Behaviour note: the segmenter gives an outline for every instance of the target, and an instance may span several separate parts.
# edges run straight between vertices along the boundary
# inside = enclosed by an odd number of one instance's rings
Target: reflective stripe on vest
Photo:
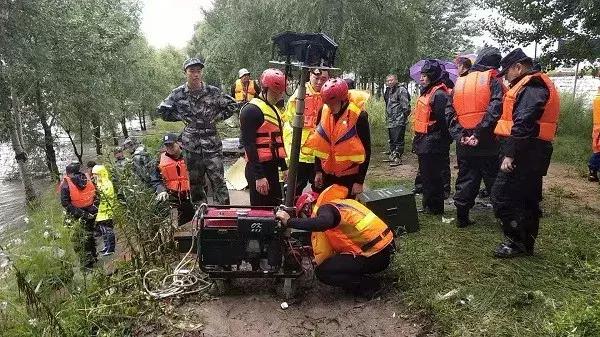
[[[491,88],[490,84],[492,78],[496,77],[498,70],[488,70],[483,72],[477,71],[472,72],[465,76],[459,77],[453,91],[453,106],[456,112],[457,119],[460,125],[466,129],[472,129],[476,128],[483,118],[489,105],[491,98]]]
[[[318,94],[306,95],[305,96],[304,123],[302,128],[314,129],[318,122],[318,116],[323,106],[323,102],[320,94],[316,93]]]
[[[425,95],[421,95],[418,99],[415,108],[414,131],[418,133],[427,133],[429,127],[433,125],[436,121],[430,121],[431,105],[433,97],[435,93],[438,89],[441,89],[448,93],[448,90],[444,84],[441,83],[432,87]]]
[[[592,143],[592,148],[594,153],[600,152],[600,88],[598,92],[593,101],[593,122]]]
[[[339,225],[334,228],[325,231],[328,241],[331,246],[332,250],[338,253],[347,253],[369,257],[377,253],[389,245],[393,240],[393,233],[384,222],[366,207],[356,200],[350,199],[338,199],[327,203],[333,205],[339,211],[341,216]]]
[[[261,111],[265,120],[257,130],[256,145],[259,162],[264,162],[279,158],[287,158],[282,139],[280,112],[277,107],[271,107],[264,101],[258,98],[253,98],[248,104],[256,105]],[[246,153],[246,161],[248,157]]]
[[[245,88],[240,78],[235,83],[235,97],[234,97],[237,102],[246,102],[254,98],[256,91],[254,85],[254,81],[250,80],[247,87]]]
[[[325,173],[340,177],[358,173],[359,169],[359,165],[365,161],[366,154],[362,142],[358,136],[356,125],[362,109],[354,102],[350,101],[346,109],[336,121],[328,106],[324,104],[320,122],[315,131],[309,138],[302,149],[303,153],[311,153],[322,160],[322,168]]]
[[[518,96],[525,85],[534,77],[539,77],[544,83],[549,92],[549,97],[544,107],[543,113],[541,117],[537,122],[540,130],[537,138],[548,141],[551,141],[555,138],[560,107],[559,95],[553,83],[547,75],[538,71],[537,73],[525,76],[514,86],[508,90],[503,99],[503,113],[494,131],[496,135],[507,137],[511,135],[511,131],[513,124],[512,114]]]
[[[68,185],[71,204],[75,207],[80,208],[84,208],[93,205],[96,191],[94,184],[88,179],[86,184],[83,189],[79,189],[70,177],[66,176],[64,179]]]
[[[169,191],[180,193],[190,191],[189,173],[185,161],[182,156],[180,159],[176,160],[166,155],[166,153],[162,153],[160,157],[159,168],[165,187]]]

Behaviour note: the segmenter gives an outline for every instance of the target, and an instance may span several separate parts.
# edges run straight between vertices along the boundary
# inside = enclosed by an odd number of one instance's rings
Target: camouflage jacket
[[[406,125],[408,117],[410,113],[410,100],[408,92],[404,86],[400,85],[395,86],[390,88],[386,88],[384,95],[386,106],[386,119],[387,127],[390,128]]]
[[[239,109],[238,105],[232,97],[223,93],[219,88],[204,84],[198,93],[193,93],[189,90],[187,84],[183,84],[173,90],[169,96],[159,105],[158,110],[163,120],[168,121],[184,121],[185,127],[181,136],[183,148],[192,152],[209,155],[221,153],[222,147],[222,143],[218,134],[216,126],[217,122],[228,118]]]

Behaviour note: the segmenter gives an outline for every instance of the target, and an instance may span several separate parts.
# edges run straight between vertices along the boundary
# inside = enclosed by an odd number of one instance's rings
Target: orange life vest
[[[304,121],[303,128],[314,129],[318,123],[318,116],[323,106],[323,102],[320,93],[316,93],[311,95],[307,94],[305,96]]]
[[[234,97],[237,102],[246,102],[251,100],[256,94],[256,92],[253,80],[250,80],[247,87],[245,87],[240,78],[235,83],[235,97]]]
[[[483,118],[486,112],[491,99],[492,94],[490,85],[492,78],[497,77],[498,71],[494,69],[481,72],[478,71],[472,72],[465,76],[459,77],[454,88],[453,95],[453,106],[456,112],[457,119],[460,125],[466,129],[472,129],[476,128]]]
[[[180,159],[176,160],[170,157],[165,153],[161,153],[159,165],[159,169],[166,189],[173,192],[181,193],[190,191],[190,186],[189,173],[185,161],[182,156]]]
[[[349,92],[349,102],[346,109],[336,121],[328,105],[324,105],[322,111],[321,120],[314,133],[310,135],[307,141],[302,148],[303,154],[313,154],[322,160],[322,168],[325,173],[340,177],[358,173],[359,169],[359,165],[365,161],[366,155],[364,147],[357,133],[356,124],[368,95],[365,95],[359,92]]]
[[[359,255],[369,257],[379,252],[390,244],[393,240],[393,233],[384,222],[366,207],[359,202],[352,199],[336,199],[326,203],[334,206],[340,213],[341,217],[339,225],[334,228],[324,231],[324,235],[312,235],[312,244],[316,262],[319,264],[332,255],[336,253]]]
[[[593,122],[592,143],[592,149],[594,153],[600,152],[600,86],[598,92],[594,99],[593,104]]]
[[[96,191],[95,187],[91,180],[88,179],[86,184],[83,190],[79,189],[69,176],[65,176],[64,180],[68,185],[71,204],[75,207],[80,208],[84,208],[93,205]]]
[[[264,121],[261,126],[257,129],[256,144],[259,162],[264,162],[279,158],[285,158],[287,157],[282,139],[281,122],[281,115],[278,108],[269,106],[266,102],[258,98],[254,98],[248,103],[258,106],[264,116]],[[246,152],[246,160],[248,160],[248,156]]]
[[[549,97],[544,107],[543,113],[541,117],[537,122],[540,128],[538,138],[547,141],[551,141],[555,138],[560,107],[559,95],[553,83],[547,75],[538,71],[537,73],[525,76],[516,84],[507,91],[503,100],[503,112],[494,131],[496,135],[507,137],[511,135],[511,131],[513,124],[513,120],[512,115],[515,103],[519,94],[525,85],[534,77],[538,77],[543,81],[549,92]]]
[[[439,84],[434,86],[424,95],[422,95],[418,98],[415,109],[414,130],[417,133],[427,133],[430,126],[434,125],[436,121],[430,121],[431,109],[431,102],[435,93],[438,89],[443,89],[447,94],[448,90],[447,87],[442,83]]]

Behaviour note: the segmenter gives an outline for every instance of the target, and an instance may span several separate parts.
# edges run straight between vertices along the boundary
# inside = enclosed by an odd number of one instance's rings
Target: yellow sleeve
[[[282,118],[284,122],[291,122],[292,119],[295,114],[296,106],[296,93],[294,93],[288,100]]]

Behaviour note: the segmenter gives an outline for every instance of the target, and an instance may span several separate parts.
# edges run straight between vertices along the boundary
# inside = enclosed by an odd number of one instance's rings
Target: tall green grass
[[[553,160],[581,167],[586,167],[587,160],[591,154],[591,140],[592,124],[591,107],[585,103],[584,98],[580,95],[574,95],[562,92],[561,96],[560,113],[557,136],[553,144],[554,146]]]

